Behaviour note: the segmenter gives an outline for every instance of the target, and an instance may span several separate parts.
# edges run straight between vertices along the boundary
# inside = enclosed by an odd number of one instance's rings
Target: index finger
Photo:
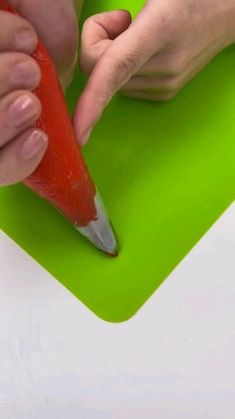
[[[79,139],[82,144],[85,143],[90,132],[101,116],[104,109],[116,92],[130,79],[132,75],[142,67],[156,51],[162,49],[162,38],[157,36],[159,32],[159,25],[157,24],[156,13],[152,13],[150,7],[145,7],[134,22],[130,26],[126,31],[116,38],[106,50],[96,65],[80,98],[76,110],[74,120],[75,128]]]

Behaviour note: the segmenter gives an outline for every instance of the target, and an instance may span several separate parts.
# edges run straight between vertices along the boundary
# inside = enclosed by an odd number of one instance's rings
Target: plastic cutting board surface
[[[232,202],[235,195],[235,47],[231,47],[223,52],[186,87],[173,101],[163,104],[116,97],[108,107],[84,151],[89,167],[101,192],[121,244],[119,258],[111,259],[97,251],[68,224],[55,209],[21,185],[0,189],[0,227],[92,310],[102,318],[111,321],[122,321],[128,319],[136,312],[209,228]],[[89,0],[85,9],[85,15],[112,8],[128,8],[135,14],[144,2],[133,0],[114,1]],[[68,94],[68,102],[72,109],[85,80],[77,74]]]

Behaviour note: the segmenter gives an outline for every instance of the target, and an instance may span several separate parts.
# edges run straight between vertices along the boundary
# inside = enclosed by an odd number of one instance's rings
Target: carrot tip
[[[95,197],[95,204],[97,212],[96,219],[90,222],[87,226],[83,227],[76,227],[80,233],[84,235],[94,246],[108,255],[114,257],[118,255],[117,244],[116,238],[113,230],[110,223],[107,215],[101,198],[98,192]]]

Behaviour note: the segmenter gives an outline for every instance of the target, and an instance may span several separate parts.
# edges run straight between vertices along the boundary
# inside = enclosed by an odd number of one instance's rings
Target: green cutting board
[[[121,252],[118,258],[112,260],[97,251],[83,238],[48,204],[22,186],[0,189],[0,226],[9,235],[74,294],[99,316],[109,321],[123,321],[129,318],[136,312],[203,235],[233,201],[235,193],[235,47],[231,47],[222,53],[171,102],[163,104],[117,97],[111,103],[94,132],[90,142],[84,151],[91,171],[101,191],[119,239]],[[85,11],[86,15],[107,9],[118,8],[130,8],[135,14],[144,1],[128,0],[98,1],[90,0]],[[83,82],[80,77],[75,79],[69,94],[69,102],[72,109]]]

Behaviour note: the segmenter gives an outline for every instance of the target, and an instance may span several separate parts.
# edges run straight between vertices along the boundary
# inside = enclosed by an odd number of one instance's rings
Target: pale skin
[[[37,34],[43,39],[56,65],[62,84],[65,88],[71,77],[77,56],[78,36],[77,22],[73,0],[9,0],[8,3],[16,7],[25,19],[0,11],[0,138],[0,185],[6,185],[16,183],[28,177],[36,168],[42,159],[47,147],[48,140],[46,134],[37,129],[33,128],[35,121],[40,117],[41,107],[39,101],[32,92],[39,83],[41,75],[38,65],[30,56],[37,44]]]
[[[87,84],[78,102],[73,121],[80,143],[85,144],[107,105],[117,91],[134,98],[161,101],[171,100],[208,62],[227,46],[235,42],[235,0],[148,0],[144,8],[133,21],[127,11],[120,10],[92,16],[85,22],[81,37],[80,66],[82,70],[89,76]],[[40,70],[30,55],[37,43],[37,33],[45,42],[56,65],[62,84],[65,89],[72,75],[77,56],[78,32],[75,16],[75,7],[80,12],[83,4],[82,0],[8,0],[11,4],[17,7],[26,19],[0,13],[0,186],[19,182],[31,174],[40,162],[46,150],[48,140],[45,133],[32,127],[41,113],[40,104],[32,91],[40,83]],[[22,29],[27,29],[29,35],[19,36]]]

